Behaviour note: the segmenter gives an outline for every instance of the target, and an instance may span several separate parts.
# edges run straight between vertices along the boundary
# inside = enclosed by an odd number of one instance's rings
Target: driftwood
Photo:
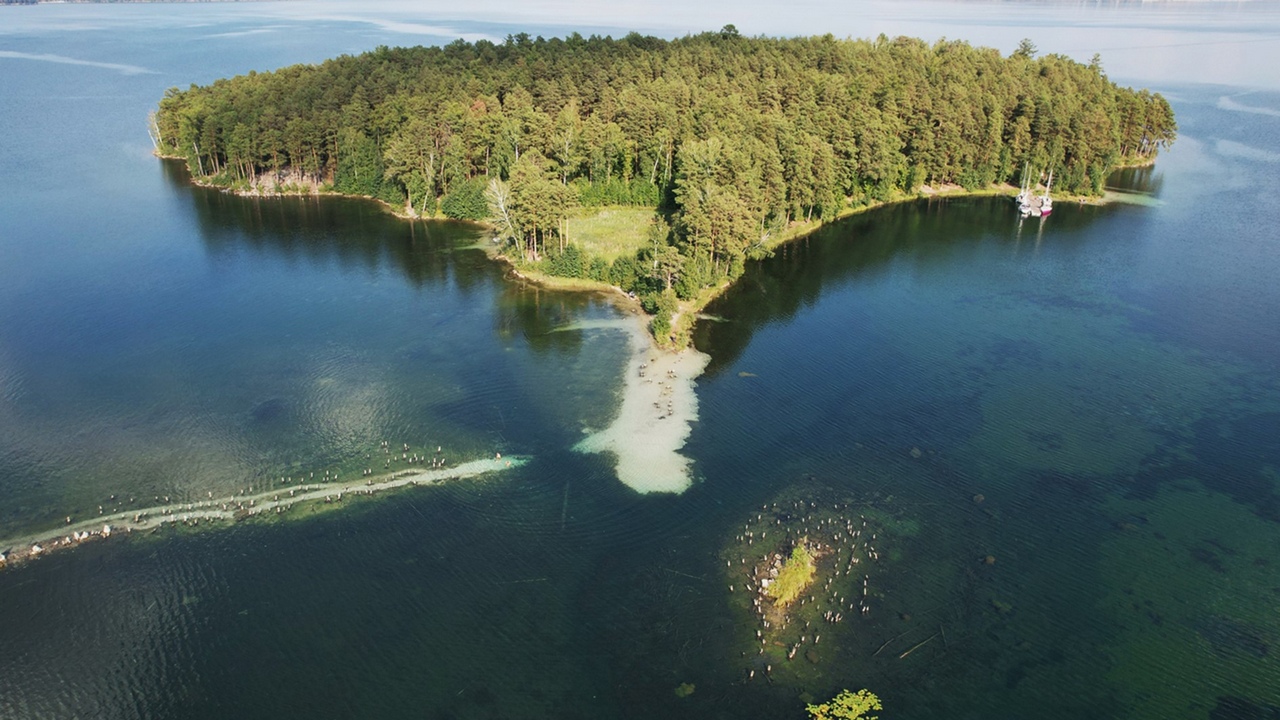
[[[939,636],[939,632],[935,634],[911,647],[911,648],[899,655],[899,660],[903,659],[917,649],[923,646]]]
[[[872,657],[876,656],[882,651],[891,643],[896,640],[911,632],[911,628],[887,640],[873,653]]]

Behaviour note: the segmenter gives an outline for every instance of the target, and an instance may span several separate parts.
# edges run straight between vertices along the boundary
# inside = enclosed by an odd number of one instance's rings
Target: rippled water
[[[469,226],[398,221],[368,203],[340,200],[245,200],[187,186],[182,169],[150,158],[144,115],[167,86],[356,51],[388,39],[348,19],[301,21],[228,6],[40,7],[0,35],[0,118],[7,129],[0,152],[0,537],[96,514],[97,506],[226,492],[279,476],[361,464],[381,440],[443,446],[459,457],[517,451],[534,459],[511,474],[366,500],[307,520],[128,538],[57,555],[0,576],[0,717],[802,717],[804,700],[868,686],[886,701],[885,717],[1266,717],[1280,707],[1276,607],[1280,594],[1280,409],[1278,256],[1264,201],[1278,194],[1280,96],[1228,87],[1167,87],[1184,135],[1154,168],[1120,172],[1111,182],[1130,201],[1096,208],[1060,203],[1050,219],[1019,221],[1002,199],[923,201],[853,217],[750,267],[740,286],[709,308],[695,341],[713,360],[698,389],[701,416],[687,447],[698,481],[682,496],[639,496],[615,481],[609,459],[573,452],[574,444],[609,421],[627,352],[625,336],[608,330],[551,331],[616,313],[599,299],[520,287],[485,259]],[[852,504],[876,519],[882,536],[869,616],[823,630],[820,659],[752,680],[753,621],[729,586],[743,523],[796,499]],[[100,66],[31,59],[51,53]]]

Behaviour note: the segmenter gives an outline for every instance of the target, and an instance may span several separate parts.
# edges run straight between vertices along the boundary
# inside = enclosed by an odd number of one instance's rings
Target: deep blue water
[[[385,438],[479,456],[498,448],[534,458],[512,474],[385,497],[302,521],[112,541],[0,573],[0,718],[382,717],[802,717],[805,700],[868,686],[885,700],[884,717],[1265,717],[1280,711],[1280,529],[1279,258],[1267,209],[1280,190],[1280,97],[1230,74],[1237,55],[1214,43],[1198,51],[1224,60],[1215,85],[1171,84],[1154,51],[1150,75],[1173,102],[1183,135],[1153,168],[1119,173],[1112,182],[1135,201],[1088,208],[1061,203],[1049,219],[1019,221],[1004,199],[921,201],[860,215],[777,251],[710,308],[694,339],[713,361],[699,384],[701,415],[687,448],[699,480],[682,496],[638,496],[614,480],[607,459],[570,451],[584,430],[608,422],[626,351],[620,333],[551,331],[575,321],[617,317],[600,299],[521,287],[475,248],[475,228],[399,221],[369,203],[335,199],[248,200],[190,187],[181,169],[151,157],[144,117],[166,88],[396,43],[449,41],[450,33],[411,35],[322,6],[262,4],[4,8],[0,47],[0,339],[0,537],[93,513],[107,498],[218,495],[283,474],[353,462]],[[824,630],[820,658],[781,664],[772,681],[749,680],[752,625],[723,562],[757,512],[800,499],[864,507],[883,534],[870,615]],[[1267,13],[1197,8],[1182,14],[1096,15],[1098,24],[1123,19],[1133,47],[1275,29]],[[1001,16],[1002,5],[966,5],[974,40],[1058,42]],[[521,30],[478,12],[473,21],[415,20],[498,37]],[[930,36],[935,19],[913,21],[909,8],[868,22]],[[1077,41],[1092,16],[1057,8]],[[1122,71],[1141,78],[1141,60],[1118,50]],[[596,28],[567,17],[543,34]],[[43,54],[112,66],[50,62]]]

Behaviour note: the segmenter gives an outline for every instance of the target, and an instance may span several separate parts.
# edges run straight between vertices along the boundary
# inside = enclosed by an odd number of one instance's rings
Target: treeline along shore
[[[865,207],[947,186],[976,193],[1006,184],[1035,184],[1052,172],[1054,192],[1096,197],[1115,167],[1147,163],[1177,136],[1172,109],[1160,94],[1120,87],[1108,79],[1097,56],[1087,65],[1057,54],[1040,57],[1029,40],[1008,56],[962,42],[880,37],[874,40],[744,37],[728,25],[723,30],[671,40],[643,36],[551,38],[512,35],[503,43],[460,41],[441,47],[389,48],[167,91],[150,123],[158,154],[184,159],[196,182],[244,192],[332,192],[377,198],[412,216],[436,216],[489,222],[507,259],[525,274],[580,279],[584,286],[613,286],[634,295],[653,316],[652,332],[660,344],[682,344],[692,313],[742,272],[745,262],[803,229]],[[629,226],[610,237],[574,234],[571,222],[596,208],[633,207]]]

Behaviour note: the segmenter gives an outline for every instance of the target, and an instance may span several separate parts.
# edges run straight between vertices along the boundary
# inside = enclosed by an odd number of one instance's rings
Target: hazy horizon
[[[623,35],[633,31],[668,38],[715,30],[732,23],[742,34],[780,36],[831,34],[843,38],[908,35],[932,42],[946,37],[1010,53],[1022,38],[1030,38],[1042,53],[1060,53],[1086,63],[1097,52],[1108,75],[1119,81],[1152,85],[1179,83],[1227,84],[1245,88],[1280,89],[1280,77],[1269,69],[1280,52],[1280,3],[1244,2],[1075,3],[945,0],[905,3],[876,0],[849,3],[803,0],[783,7],[771,2],[692,4],[658,0],[615,6],[601,2],[560,0],[514,3],[504,0],[479,0],[466,6],[427,8],[409,0],[378,0],[361,4],[340,0],[269,0],[258,2],[184,4],[167,15],[172,27],[210,26],[209,41],[251,34],[282,38],[299,23],[318,21],[351,26],[351,47],[335,47],[329,56],[387,45],[444,44],[457,39],[503,41],[507,34],[522,32],[557,38],[573,33]],[[112,59],[74,56],[40,58],[24,57],[9,42],[24,35],[53,31],[106,29],[138,19],[138,10],[119,3],[42,4],[39,10],[11,14],[0,32],[0,58],[98,64]],[[1050,23],[1036,13],[1053,8]]]

